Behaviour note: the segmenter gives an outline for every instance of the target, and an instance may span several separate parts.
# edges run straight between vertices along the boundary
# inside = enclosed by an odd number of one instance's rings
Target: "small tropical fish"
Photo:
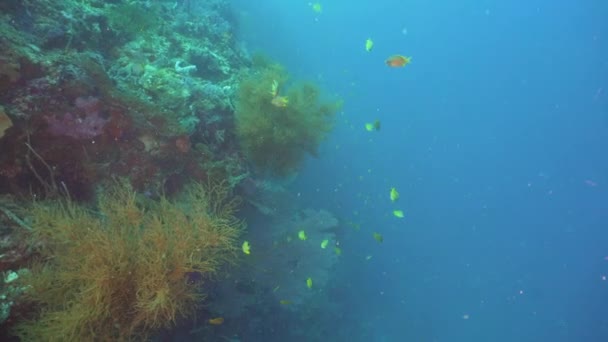
[[[390,198],[392,202],[396,202],[399,198],[400,197],[399,193],[396,189],[395,187],[392,187],[390,191]]]
[[[329,241],[330,240],[326,239],[322,241],[321,244],[321,248],[324,249],[326,248],[329,242]]]
[[[279,84],[277,80],[273,80],[270,93],[272,95],[272,99],[271,102],[274,106],[282,108],[287,107],[287,106],[289,102],[288,98],[284,96],[279,96]]]
[[[224,320],[224,318],[222,317],[217,317],[208,320],[209,324],[214,325],[219,325],[223,324]]]
[[[287,305],[291,304],[291,301],[287,300],[281,300],[278,302],[282,305]]]
[[[312,278],[308,277],[306,281],[306,284],[309,289],[312,288],[313,284]]]
[[[382,243],[383,241],[383,237],[380,233],[374,232],[373,235],[374,238],[377,242]]]
[[[369,52],[373,49],[374,44],[371,38],[368,38],[365,43],[365,49],[368,53]]]
[[[304,230],[300,230],[298,233],[298,238],[303,241],[307,240],[307,236]]]
[[[381,127],[381,124],[379,120],[376,120],[372,123],[366,123],[365,126],[366,130],[371,132],[372,131],[379,131]]]
[[[287,107],[287,106],[289,102],[288,98],[284,96],[276,96],[271,100],[271,104],[275,105],[274,106],[282,108]]]
[[[394,216],[398,218],[404,218],[404,214],[402,210],[394,210],[393,213]]]
[[[275,292],[279,290],[280,286],[281,285],[277,285],[273,290],[273,292]]]
[[[411,63],[412,57],[408,57],[400,55],[393,55],[388,58],[385,62],[389,67],[403,67],[408,64]]]
[[[309,3],[312,8],[312,9],[314,12],[319,14],[322,13],[322,5],[318,2],[314,2],[316,3]]]
[[[335,247],[334,250],[336,255],[340,256],[342,253],[342,252],[341,248],[337,247]]]
[[[373,256],[371,255],[367,255],[369,256],[366,256],[365,260],[367,260],[367,261],[371,259],[372,259]]]
[[[271,86],[271,91],[270,93],[274,99],[278,94],[278,81],[274,80]]]
[[[248,241],[244,241],[242,245],[242,249],[243,253],[249,255],[250,253],[250,245]]]

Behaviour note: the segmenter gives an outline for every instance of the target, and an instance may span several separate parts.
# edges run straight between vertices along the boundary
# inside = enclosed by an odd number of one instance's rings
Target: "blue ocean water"
[[[294,77],[312,79],[345,100],[332,137],[325,143],[318,159],[309,159],[293,187],[302,205],[331,210],[343,220],[361,225],[340,239],[344,254],[332,282],[340,291],[338,299],[345,312],[332,323],[335,332],[359,329],[348,324],[358,322],[382,341],[608,341],[608,157],[608,2],[598,0],[466,1],[321,1],[322,12],[315,12],[308,1],[254,1],[233,1],[241,22],[240,33],[250,49],[263,51],[287,66]],[[411,64],[401,69],[388,68],[383,61],[394,53],[413,57]],[[379,119],[383,125],[379,132],[366,132],[363,124]],[[391,186],[400,190],[401,200],[392,204],[388,196]],[[379,245],[371,237],[371,232],[381,232],[385,241]],[[364,47],[367,37],[374,41],[374,49],[368,53]],[[405,218],[397,219],[390,213],[395,209],[404,210]]]

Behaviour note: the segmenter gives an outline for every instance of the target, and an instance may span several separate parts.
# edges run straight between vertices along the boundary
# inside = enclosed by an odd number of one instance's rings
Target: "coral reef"
[[[228,189],[222,185],[209,186],[193,185],[179,202],[171,202],[163,198],[157,202],[140,199],[127,184],[121,183],[102,194],[95,212],[72,202],[36,203],[31,210],[33,239],[37,245],[38,260],[32,267],[30,276],[22,277],[24,284],[31,286],[24,297],[39,306],[41,311],[31,320],[22,322],[15,327],[16,334],[24,341],[75,341],[143,339],[156,329],[173,326],[178,319],[191,315],[204,294],[198,291],[203,283],[224,264],[235,260],[236,250],[235,240],[242,231],[242,223],[233,216],[237,203],[229,197]]]
[[[285,176],[295,171],[300,165],[307,153],[316,157],[318,146],[327,136],[333,127],[334,114],[338,111],[341,105],[340,101],[328,102],[323,102],[318,88],[313,83],[306,83],[295,85],[289,88],[283,101],[273,103],[273,96],[277,95],[278,87],[282,87],[287,80],[287,74],[280,65],[266,65],[255,71],[241,82],[236,105],[236,114],[237,134],[243,150],[246,155],[261,171],[280,176]]]
[[[3,273],[0,279],[0,324],[4,323],[11,315],[11,309],[17,300],[19,300],[23,293],[28,290],[28,286],[19,284],[17,281],[20,277],[29,273],[28,269],[21,269],[16,272],[10,270]]]
[[[25,267],[31,254],[31,250],[26,237],[31,228],[20,216],[26,213],[10,196],[0,196],[0,275],[0,317],[0,326],[8,320],[13,311],[12,308],[19,300],[25,289],[27,289],[27,285],[19,284],[18,279],[29,272]]]
[[[304,211],[292,216],[296,205],[284,186],[267,176],[279,176],[286,184],[308,154],[313,156],[332,128],[339,101],[329,101],[313,83],[291,83],[284,68],[258,57],[251,57],[236,38],[236,19],[228,0],[111,0],[54,1],[50,0],[0,0],[0,266],[5,278],[0,281],[0,321],[7,319],[0,332],[1,340],[10,326],[24,340],[67,341],[141,340],[185,317],[224,314],[228,317],[223,327],[205,325],[200,331],[205,339],[221,328],[232,327],[238,331],[263,325],[246,315],[267,315],[269,310],[310,312],[303,303],[321,297],[338,256],[319,246],[321,239],[335,240],[331,230],[338,222],[326,211]],[[227,271],[221,267],[243,256],[235,247],[244,224],[233,217],[237,203],[228,195],[234,193],[245,198],[246,208],[252,210],[246,218],[256,223],[250,239],[255,256]],[[309,238],[302,242],[296,236],[299,229],[306,229]],[[306,288],[307,277],[314,278],[314,288]],[[282,308],[278,300],[287,300],[294,305]],[[197,311],[201,303],[209,305]]]
[[[129,178],[137,190],[156,194],[177,192],[182,182],[175,182],[177,178],[201,181],[229,179],[231,184],[247,173],[244,159],[240,157],[234,134],[232,98],[237,87],[239,70],[250,62],[247,53],[236,44],[233,33],[235,22],[228,2],[221,0],[197,3],[165,1],[68,1],[60,2],[44,1],[9,1],[0,3],[0,28],[3,33],[0,44],[0,149],[10,152],[0,154],[0,192],[51,197],[68,190],[73,199],[92,200],[97,185],[117,176]]]

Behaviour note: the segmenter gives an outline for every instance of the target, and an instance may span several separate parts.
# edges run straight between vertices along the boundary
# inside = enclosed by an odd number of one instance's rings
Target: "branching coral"
[[[143,340],[157,329],[171,326],[178,319],[192,314],[203,295],[199,291],[201,282],[192,279],[208,279],[208,275],[217,272],[222,265],[235,259],[236,253],[235,241],[242,228],[242,223],[233,216],[237,202],[230,198],[225,186],[193,186],[180,202],[171,202],[163,198],[157,203],[143,204],[130,187],[120,184],[101,195],[96,213],[70,202],[64,203],[36,204],[32,211],[33,238],[38,244],[40,257],[26,281],[31,287],[26,297],[40,306],[40,311],[33,320],[19,324],[14,331],[23,341],[76,341]]]
[[[237,132],[242,148],[250,160],[260,169],[274,175],[284,176],[296,170],[303,160],[306,154],[316,155],[318,146],[333,128],[334,115],[340,106],[340,102],[328,103],[322,102],[319,90],[314,84],[306,83],[292,87],[286,94],[287,103],[283,106],[273,105],[274,88],[273,84],[283,85],[287,78],[285,71],[279,66],[266,66],[241,82],[236,107],[236,116]]]

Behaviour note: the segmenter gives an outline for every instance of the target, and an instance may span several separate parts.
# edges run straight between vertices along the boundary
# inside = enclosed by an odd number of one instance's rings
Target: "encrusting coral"
[[[236,240],[243,228],[243,223],[234,217],[237,202],[223,185],[192,185],[181,201],[173,202],[163,198],[158,203],[139,198],[124,181],[101,195],[95,212],[69,201],[35,204],[31,212],[33,240],[37,242],[39,257],[31,269],[31,275],[20,280],[31,286],[24,298],[41,308],[36,316],[17,325],[13,332],[24,341],[105,341],[144,340],[156,330],[174,325],[177,319],[193,314],[204,295],[201,291],[201,285],[224,264],[236,260]]]

